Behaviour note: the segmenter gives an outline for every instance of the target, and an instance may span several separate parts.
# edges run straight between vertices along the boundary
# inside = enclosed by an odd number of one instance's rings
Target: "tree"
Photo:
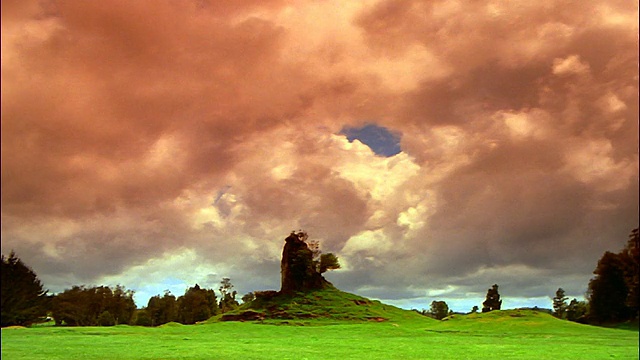
[[[115,288],[103,286],[87,288],[83,286],[74,286],[59,294],[55,295],[52,301],[52,313],[57,325],[65,324],[71,326],[98,326],[100,317],[106,311],[114,318],[114,324],[128,324],[132,322],[136,307],[133,298],[133,291],[127,290],[119,285]]]
[[[43,289],[42,284],[33,270],[22,262],[12,250],[8,258],[1,254],[1,326],[22,325],[22,326],[29,325],[37,321],[46,316],[48,301],[47,291]]]
[[[502,302],[502,300],[500,300],[500,296],[498,292],[498,284],[493,284],[492,288],[488,289],[486,299],[483,303],[482,313],[487,312],[495,310],[500,310]]]
[[[566,310],[567,306],[566,301],[569,297],[565,296],[565,291],[561,288],[560,288],[556,291],[556,295],[553,299],[553,303],[554,315],[557,317],[562,319],[565,315]]]
[[[152,323],[151,318],[148,313],[146,309],[138,309],[140,310],[136,310],[134,317],[135,319],[134,324],[138,326],[152,326]]]
[[[150,321],[150,326],[156,326],[171,322],[178,320],[178,303],[176,298],[170,291],[166,290],[163,297],[157,295],[150,298],[147,305],[146,311]]]
[[[196,285],[186,290],[185,294],[178,299],[178,317],[181,323],[186,324],[193,324],[197,322],[205,320],[214,315],[217,314],[218,306],[215,292],[211,289],[201,289],[197,283]]]
[[[219,306],[222,313],[224,313],[236,308],[240,305],[236,300],[237,291],[233,290],[234,287],[229,278],[223,278],[220,285],[219,289],[221,296]]]
[[[640,240],[639,229],[637,228],[631,231],[627,244],[623,252],[626,262],[624,272],[625,283],[628,289],[626,304],[630,309],[633,317],[638,318],[640,314]]]
[[[97,320],[99,326],[112,326],[116,325],[116,320],[114,316],[108,311],[104,310],[100,315]]]
[[[630,317],[631,312],[626,303],[628,293],[628,289],[624,275],[624,261],[622,257],[616,254],[607,251],[598,262],[597,266],[593,273],[597,275],[589,282],[588,298],[590,311],[589,314],[590,319],[599,323],[624,321]]]
[[[477,313],[479,309],[478,306],[473,306],[471,312],[472,313]]]
[[[430,306],[430,310],[429,312],[431,316],[438,320],[440,320],[446,317],[449,313],[449,308],[445,301],[433,301]]]
[[[319,273],[323,273],[327,271],[328,270],[332,270],[339,269],[341,266],[339,262],[338,257],[336,256],[332,253],[327,253],[325,254],[321,254],[320,256],[319,269]]]
[[[574,298],[569,304],[566,309],[567,320],[571,321],[582,322],[585,318],[588,313],[588,306],[587,302],[583,301],[579,301]]]
[[[134,291],[125,289],[122,285],[117,285],[111,292],[111,297],[106,302],[106,308],[113,316],[115,321],[115,325],[122,324],[130,324],[132,321],[134,313],[136,309],[135,301],[133,299]]]
[[[256,298],[255,294],[252,292],[246,293],[248,294],[243,295],[241,299],[244,304],[249,303],[255,300]]]

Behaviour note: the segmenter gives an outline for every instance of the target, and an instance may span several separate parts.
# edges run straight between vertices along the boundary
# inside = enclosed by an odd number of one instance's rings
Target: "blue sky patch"
[[[373,124],[368,124],[361,127],[344,127],[339,133],[345,135],[350,142],[352,142],[357,139],[358,140],[372,149],[376,155],[387,157],[394,156],[402,151],[400,145],[401,134],[397,132],[393,132],[384,127]]]

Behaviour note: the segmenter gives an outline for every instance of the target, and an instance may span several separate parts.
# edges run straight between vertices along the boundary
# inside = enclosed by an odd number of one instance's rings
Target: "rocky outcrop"
[[[313,252],[309,249],[308,245],[303,239],[305,234],[292,232],[285,240],[281,263],[281,286],[280,293],[289,294],[324,288],[328,283],[318,271],[317,266],[313,258]]]

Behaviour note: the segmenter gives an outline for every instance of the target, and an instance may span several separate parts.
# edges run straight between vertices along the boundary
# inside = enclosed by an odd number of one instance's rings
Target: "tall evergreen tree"
[[[568,298],[565,294],[565,293],[564,289],[560,288],[556,291],[556,295],[553,299],[553,303],[554,315],[559,318],[564,318],[567,307],[567,303],[566,302]]]
[[[493,284],[492,288],[488,289],[486,299],[483,303],[482,313],[487,312],[495,310],[500,310],[502,302],[502,300],[500,300],[500,296],[498,292],[498,284]]]
[[[640,273],[640,240],[637,228],[632,230],[626,245],[622,251],[616,254],[607,251],[599,261],[594,271],[595,277],[590,281],[588,293],[589,303],[589,319],[596,322],[617,322],[624,321],[638,317],[640,289],[639,281]]]
[[[7,259],[3,254],[1,257],[1,326],[22,325],[30,325],[46,315],[48,300],[47,293],[34,271],[20,260],[12,251]]]
[[[588,298],[589,296],[589,316],[591,320],[601,323],[606,322],[616,322],[623,321],[629,318],[631,311],[626,305],[628,290],[624,276],[624,264],[622,258],[617,254],[609,252],[605,252],[594,271],[595,276],[589,283]]]

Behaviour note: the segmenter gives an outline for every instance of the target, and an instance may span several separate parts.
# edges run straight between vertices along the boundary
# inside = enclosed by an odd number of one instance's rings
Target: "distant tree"
[[[498,292],[498,284],[493,284],[492,288],[488,289],[486,299],[483,303],[482,313],[487,312],[495,310],[500,310],[502,302],[502,300],[500,300],[500,296]]]
[[[478,306],[473,306],[471,312],[472,313],[477,313],[479,309]]]
[[[219,289],[221,296],[219,306],[222,313],[224,313],[234,309],[238,307],[239,303],[236,301],[236,297],[237,293],[234,289],[234,287],[231,282],[230,278],[223,278],[220,285]]]
[[[249,303],[255,300],[256,298],[255,294],[252,292],[246,293],[248,294],[243,295],[241,299],[244,304]]]
[[[433,301],[430,306],[430,308],[429,312],[432,317],[438,320],[440,320],[446,317],[449,313],[449,308],[445,301]]]
[[[170,291],[166,290],[162,298],[158,295],[157,295],[150,298],[146,309],[151,323],[150,326],[158,326],[169,322],[178,321],[178,303],[176,298]]]
[[[622,253],[625,262],[624,271],[624,275],[625,283],[628,289],[626,304],[632,313],[632,317],[637,318],[639,317],[640,305],[640,240],[639,229],[638,228],[631,230],[627,244]]]
[[[88,288],[84,286],[73,286],[72,288],[54,296],[52,303],[52,313],[57,325],[82,326],[95,326],[99,325],[99,318],[104,312],[108,312],[114,319],[114,324],[130,324],[136,308],[133,298],[133,291],[127,290],[123,287],[119,286],[113,289],[105,286],[93,287]]]
[[[99,326],[112,326],[116,325],[116,320],[114,316],[108,311],[104,310],[99,316],[97,320]]]
[[[134,324],[140,326],[152,326],[152,323],[151,318],[148,313],[146,309],[140,309],[136,311]]]
[[[319,273],[323,273],[327,271],[328,270],[332,270],[339,269],[341,266],[339,262],[338,257],[331,253],[320,254],[319,271]]]
[[[218,307],[217,300],[215,293],[212,289],[201,289],[197,283],[195,286],[186,290],[185,294],[178,299],[178,308],[179,310],[178,317],[181,323],[186,324],[193,324],[197,322],[205,320],[214,315],[217,314]]]
[[[135,302],[133,298],[134,294],[134,290],[128,290],[119,284],[114,287],[101,286],[94,289],[94,304],[102,310],[108,312],[113,316],[115,325],[124,324],[130,324],[132,320],[136,307]]]
[[[567,320],[571,321],[582,322],[585,318],[588,313],[588,303],[584,301],[579,301],[574,298],[570,302],[566,309]]]
[[[589,301],[589,318],[593,321],[600,323],[623,321],[629,319],[632,314],[631,310],[626,304],[629,289],[625,280],[625,260],[622,256],[607,251],[598,262],[596,269],[594,271],[595,276],[589,283],[588,297]]]
[[[311,257],[312,267],[320,274],[324,273],[328,270],[335,270],[340,268],[339,259],[334,253],[323,253],[320,249],[320,244],[318,240],[310,240],[307,231],[300,230],[296,233],[295,231],[291,233],[299,238],[299,239],[307,244],[308,249],[311,253]],[[301,254],[300,257],[306,257],[306,254]]]
[[[559,318],[564,318],[567,307],[566,301],[569,297],[565,296],[565,291],[561,288],[560,288],[556,291],[556,295],[553,299],[553,303],[554,315]]]
[[[47,291],[43,289],[42,284],[33,270],[22,262],[12,250],[8,258],[1,254],[1,323],[2,327],[14,325],[29,325],[46,316],[48,303]]]

